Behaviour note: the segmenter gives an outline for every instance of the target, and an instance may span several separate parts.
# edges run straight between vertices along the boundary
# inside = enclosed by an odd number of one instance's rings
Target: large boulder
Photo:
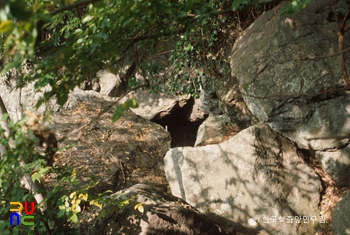
[[[309,5],[299,13],[293,16],[285,16],[281,15],[283,4],[264,14],[250,26],[236,42],[233,48],[231,59],[232,76],[231,83],[238,81],[240,93],[249,109],[258,119],[267,123],[275,130],[297,143],[299,148],[306,149],[317,152],[317,157],[325,171],[331,176],[338,186],[349,185],[350,157],[347,150],[342,150],[349,145],[350,127],[350,99],[349,92],[344,89],[346,85],[342,76],[339,58],[335,56],[325,56],[336,53],[338,49],[337,38],[334,32],[338,31],[338,24],[332,19],[333,11],[329,1],[320,0]],[[221,93],[227,94],[222,98],[226,98],[237,90],[235,86],[230,87],[222,86]],[[334,7],[341,17],[342,4],[338,1],[334,3]],[[345,37],[345,46],[350,45],[349,37]],[[350,60],[346,60],[346,64],[349,69]]]
[[[89,234],[109,234],[132,235],[144,234],[153,235],[175,234],[188,235],[205,234],[217,235],[224,234],[211,220],[194,208],[193,208],[184,201],[169,194],[162,193],[147,185],[142,184],[138,184],[114,194],[111,197],[112,202],[105,206],[100,213],[106,215],[101,217],[95,222],[96,224]],[[122,202],[126,202],[123,207],[119,209]]]
[[[139,90],[131,92],[128,97],[124,97],[121,101],[122,102],[126,101],[126,99],[131,98],[135,98],[138,102],[138,107],[132,109],[134,113],[146,119],[151,120],[157,120],[170,114],[176,109],[184,107],[189,101],[191,97],[188,95],[178,96],[162,93],[154,93],[148,90],[143,90],[139,89]]]
[[[111,102],[105,101],[98,92],[90,91],[77,91],[71,94],[67,104],[67,108],[60,111],[51,116],[52,123],[51,126],[57,138],[63,140],[59,144],[59,148],[66,148],[66,146],[74,146],[58,153],[55,159],[55,164],[62,166],[69,166],[77,169],[77,179],[79,183],[86,184],[90,182],[86,177],[95,177],[93,182],[99,182],[93,193],[99,193],[108,189],[115,191],[125,188],[138,183],[146,183],[160,190],[167,191],[167,183],[162,164],[162,159],[170,147],[171,140],[170,135],[160,126],[135,114],[130,110],[123,113],[122,117],[118,120],[114,122],[111,120],[117,104],[113,107]],[[57,183],[54,175],[51,178],[53,184]],[[103,115],[98,116],[101,109],[106,111]],[[105,110],[109,105],[110,109]]]
[[[26,110],[33,110],[39,100],[43,97],[44,91],[47,91],[51,89],[48,85],[40,91],[35,91],[35,87],[34,83],[30,83],[23,87],[15,89],[15,85],[6,85],[2,84],[2,79],[0,76],[0,95],[3,101],[11,119],[16,121],[22,118],[22,112]],[[34,111],[37,113],[52,112],[58,111],[60,107],[56,102],[55,99],[51,99],[51,100],[42,105]]]
[[[261,123],[243,130],[228,140],[220,144],[197,147],[174,148],[168,151],[165,157],[165,172],[172,192],[175,196],[180,197],[204,213],[214,213],[229,220],[234,228],[238,223],[244,227],[237,228],[246,234],[262,232],[269,234],[314,234],[319,222],[315,219],[319,214],[318,208],[321,186],[320,181],[316,174],[303,160],[297,153],[294,144],[277,133],[265,124]],[[312,216],[313,220],[308,223],[307,218]],[[231,226],[226,220],[225,226]],[[305,217],[300,221],[300,216]]]
[[[260,120],[268,123],[271,127],[297,143],[300,148],[306,149],[321,150],[337,149],[344,141],[340,138],[326,138],[332,136],[350,136],[350,110],[349,106],[350,98],[344,90],[330,91],[344,88],[345,84],[342,74],[338,56],[327,56],[338,51],[337,37],[335,33],[338,29],[337,23],[332,18],[333,12],[329,0],[319,0],[310,4],[299,13],[292,16],[280,15],[283,4],[264,14],[250,26],[234,44],[231,57],[232,79],[237,79],[239,83],[239,89],[250,111]],[[339,2],[332,2],[340,18],[342,9]],[[232,93],[232,87],[223,87],[227,94]],[[349,37],[345,37],[345,47],[350,44]],[[346,66],[350,67],[350,60],[346,60]],[[321,58],[314,58],[318,56],[326,56]]]
[[[337,151],[319,151],[315,154],[317,158],[321,164],[322,168],[329,174],[337,185],[338,187],[349,186],[350,184],[350,146],[346,146],[348,147],[341,149]]]
[[[228,136],[232,136],[238,132],[238,128],[235,128],[234,124],[232,124],[230,118],[225,114],[220,115],[216,114],[210,114],[208,118],[199,126],[196,138],[196,141],[194,146],[201,146],[205,145],[218,143],[222,142],[227,139],[228,139]]]
[[[100,86],[100,93],[105,96],[114,97],[118,97],[124,94],[126,88],[124,85],[122,80],[119,75],[116,75],[112,73],[107,70],[102,70],[97,73],[97,75]]]
[[[333,234],[336,235],[350,235],[350,192],[349,192],[344,195],[342,200],[334,207],[332,214],[332,218],[333,218],[332,222],[332,226]]]
[[[225,76],[225,78],[219,81],[219,85],[216,94],[218,95],[219,101],[218,105],[220,110],[224,113],[228,115],[232,123],[233,123],[241,130],[246,128],[259,122],[259,120],[251,113],[243,99],[242,95],[239,91],[239,85],[238,80],[231,76]]]

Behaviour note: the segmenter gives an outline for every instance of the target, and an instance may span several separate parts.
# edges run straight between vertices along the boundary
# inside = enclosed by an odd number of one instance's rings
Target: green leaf
[[[130,108],[136,108],[138,105],[136,99],[130,99],[132,100],[128,100],[123,104],[118,106],[113,114],[112,118],[112,122],[114,122],[120,118],[125,111],[126,111]]]
[[[1,72],[2,73],[4,74],[11,70],[13,68],[19,68],[21,65],[21,61],[19,60],[14,60],[14,61],[10,63],[5,65]]]
[[[5,20],[7,21],[0,22],[0,33],[6,33],[4,34],[11,32],[15,27],[15,25],[9,20]]]
[[[39,16],[41,17],[40,18],[43,22],[47,23],[52,21],[53,20],[51,15],[49,14],[43,14]]]
[[[37,172],[37,173],[32,174],[31,179],[32,177],[33,182],[37,181],[40,182],[41,174]]]
[[[112,118],[112,122],[114,122],[118,120],[122,115],[124,111],[123,107],[121,106],[123,105],[119,105],[116,109],[114,113],[113,114]]]
[[[91,15],[87,15],[83,18],[82,23],[85,23],[92,20],[94,17]]]
[[[140,203],[141,204],[136,204],[134,207],[135,211],[136,209],[140,212],[143,213],[144,212],[144,208],[142,204]]]
[[[76,29],[74,33],[77,34],[79,34],[83,32],[84,31],[80,28]]]
[[[73,207],[72,211],[75,212],[81,212],[81,207],[78,205],[73,205]]]
[[[31,176],[33,181],[35,182],[37,180],[39,183],[40,181],[41,176],[47,172],[52,168],[48,167],[43,167],[45,168],[41,168],[38,172],[36,172]]]
[[[91,200],[89,203],[90,205],[94,205],[100,208],[101,210],[102,208],[102,204],[95,200]]]
[[[1,118],[1,121],[3,121],[7,120],[9,116],[8,113],[4,113]]]
[[[10,4],[10,13],[16,18],[20,20],[26,21],[30,20],[31,14],[32,13],[26,10],[26,5],[24,1],[22,1],[18,0],[11,3]]]
[[[50,79],[51,78],[45,77],[43,78],[34,84],[36,85],[34,86],[36,90],[38,90],[42,88],[43,87],[44,87],[50,83]]]
[[[86,201],[88,200],[88,194],[86,193],[80,193],[78,197],[78,198],[83,200]]]
[[[56,94],[57,102],[58,104],[62,106],[67,100],[68,98],[68,93],[67,95],[66,91],[61,91],[61,93]]]
[[[132,100],[128,100],[124,103],[126,103],[128,108],[137,108],[138,106],[137,100],[135,99],[130,99]]]
[[[73,214],[68,220],[68,221],[72,221],[74,223],[78,223],[78,218],[76,214]]]

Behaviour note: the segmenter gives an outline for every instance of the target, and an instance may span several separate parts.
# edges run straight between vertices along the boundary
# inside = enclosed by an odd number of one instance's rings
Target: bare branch
[[[340,52],[342,52],[340,55],[340,61],[343,77],[348,86],[349,88],[350,86],[350,79],[347,70],[345,62],[345,56],[343,51],[342,53],[344,46],[344,38],[346,23],[350,16],[350,5],[349,3],[348,9],[339,28],[339,30],[337,34],[338,38],[338,47]]]
[[[344,32],[345,32],[350,29],[350,24],[346,26],[344,30]]]
[[[349,3],[348,9],[346,13],[340,26],[340,29],[344,29],[346,25],[346,23],[350,16],[350,5]]]
[[[0,120],[0,128],[4,130],[4,133],[2,134],[4,137],[8,137],[10,131],[8,123],[9,123],[9,115],[6,120]],[[4,114],[7,114],[8,116],[7,110],[3,101],[0,95],[0,118],[2,118]],[[7,151],[7,147],[0,144],[0,157],[6,153]],[[1,135],[0,137],[2,137]]]
[[[340,23],[337,15],[332,1],[330,0],[329,0],[332,10],[333,13],[335,17],[336,21],[338,24],[339,27],[340,25]]]
[[[348,51],[350,51],[350,47],[346,47],[348,48],[342,50],[342,51],[335,53],[327,55],[319,56],[310,56],[306,58],[302,58],[304,59],[308,59],[312,60],[317,59],[326,58],[340,55],[345,52]]]
[[[350,78],[349,78],[345,62],[345,59],[344,52],[342,52],[340,55],[340,63],[343,76],[343,77],[349,88],[350,88]],[[339,51],[343,51],[344,40],[344,33],[343,31],[339,31],[338,36],[338,43]],[[349,11],[350,13],[350,8]]]
[[[251,95],[238,91],[241,95],[254,98],[263,99],[273,98],[280,97],[290,97],[294,98],[301,97],[313,98],[317,96],[331,93],[335,92],[342,91],[350,90],[350,87],[344,87],[342,88],[335,88],[330,89],[320,92],[314,94],[302,93],[288,93],[276,94],[265,96],[257,96]]]
[[[51,16],[55,15],[64,11],[73,9],[83,6],[100,1],[102,0],[81,0],[83,1],[79,1],[72,4],[66,5],[51,12],[50,13]]]
[[[350,136],[328,136],[324,137],[318,137],[310,138],[306,138],[307,141],[319,140],[326,139],[334,139],[339,140],[346,139],[350,139]]]

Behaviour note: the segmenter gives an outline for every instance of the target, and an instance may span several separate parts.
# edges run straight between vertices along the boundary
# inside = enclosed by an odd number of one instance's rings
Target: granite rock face
[[[155,235],[171,234],[192,235],[200,234],[217,235],[225,235],[215,223],[197,210],[193,208],[185,202],[180,199],[168,194],[160,192],[147,185],[142,184],[138,184],[116,193],[111,196],[112,202],[104,207],[101,213],[107,215],[97,220],[93,231],[88,234],[109,234],[132,235],[144,234]],[[118,202],[127,201],[129,202],[121,209],[118,208]]]
[[[229,116],[224,114],[220,115],[214,114],[210,114],[208,118],[200,125],[197,132],[196,141],[194,146],[201,146],[223,142],[228,135],[234,135],[237,131],[238,133],[239,129],[234,127],[236,126],[235,125],[231,123]]]
[[[333,211],[332,218],[333,216],[332,224],[332,228],[334,235],[349,235],[350,233],[350,193],[348,193],[344,195],[342,200],[337,204],[333,210]]]
[[[168,151],[165,157],[165,172],[173,194],[183,199],[204,213],[210,214],[214,213],[227,219],[232,222],[232,228],[239,223],[242,227],[238,229],[245,233],[251,233],[264,232],[268,234],[314,234],[318,224],[315,220],[311,223],[297,222],[297,216],[319,216],[318,204],[320,197],[321,184],[315,172],[305,164],[303,160],[297,153],[294,144],[277,133],[265,124],[259,123],[240,132],[228,140],[219,144],[195,147],[174,148]],[[287,218],[292,218],[294,222],[288,223]],[[277,218],[277,223],[272,221]]]
[[[341,89],[345,86],[340,67],[339,58],[335,56],[313,59],[314,57],[328,55],[338,51],[337,37],[334,33],[337,29],[337,23],[327,18],[332,11],[329,1],[321,0],[309,5],[298,14],[291,16],[280,15],[283,4],[264,14],[250,26],[236,42],[233,47],[231,58],[231,65],[233,78],[238,80],[240,91],[250,111],[261,121],[267,122],[271,127],[297,143],[300,148],[308,149],[311,147],[315,150],[324,150],[337,148],[341,144],[339,139],[327,139],[307,140],[311,138],[322,138],[337,135],[350,135],[350,108],[349,104],[350,98],[344,90],[335,92],[324,92],[331,89]],[[349,45],[350,41],[347,37],[345,44]],[[336,9],[340,8],[339,4],[335,4]],[[345,61],[349,68],[350,61]]]
[[[328,0],[319,0],[308,5],[297,14],[291,16],[281,15],[283,4],[265,13],[250,26],[234,44],[231,55],[232,81],[238,81],[239,92],[251,113],[261,121],[265,122],[273,129],[297,144],[299,148],[314,151],[324,170],[331,176],[338,186],[346,186],[350,184],[350,157],[348,149],[350,138],[350,97],[343,78],[338,56],[326,56],[338,52],[338,39],[334,32],[338,30],[337,22],[328,17],[334,13]],[[335,12],[340,14],[344,7],[340,0],[334,3]],[[228,95],[234,92],[234,87],[223,87],[221,93]],[[350,43],[349,37],[345,37],[344,46],[348,47]],[[350,66],[350,60],[346,59],[345,63],[348,69]]]
[[[316,153],[316,156],[323,168],[332,178],[338,187],[350,186],[350,146],[346,146],[348,147],[341,149],[337,151],[320,151]]]
[[[116,75],[106,70],[102,70],[97,73],[97,76],[99,81],[100,89],[100,93],[105,96],[114,97],[119,97],[123,94],[124,94],[126,88],[124,87],[123,82],[119,75]]]

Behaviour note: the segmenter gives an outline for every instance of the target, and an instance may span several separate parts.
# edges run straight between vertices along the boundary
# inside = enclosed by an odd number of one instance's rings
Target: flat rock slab
[[[222,143],[200,147],[192,147],[174,148],[168,151],[165,157],[165,172],[173,194],[183,199],[201,211],[208,214],[213,213],[230,221],[235,225],[239,224],[243,226],[239,230],[248,233],[264,232],[268,234],[314,234],[317,229],[319,212],[318,208],[321,186],[319,179],[314,171],[304,163],[303,159],[297,154],[294,144],[277,133],[265,124],[260,123],[238,133],[237,135]]]
[[[216,226],[214,222],[182,200],[173,196],[173,195],[160,192],[145,184],[138,184],[116,193],[111,196],[111,203],[105,206],[100,214],[100,218],[96,222],[95,230],[88,234],[108,234],[131,235],[145,234],[150,235],[162,235],[166,234],[193,235],[201,234],[214,235],[224,235],[220,228]],[[126,202],[122,208],[120,209],[121,202]]]

